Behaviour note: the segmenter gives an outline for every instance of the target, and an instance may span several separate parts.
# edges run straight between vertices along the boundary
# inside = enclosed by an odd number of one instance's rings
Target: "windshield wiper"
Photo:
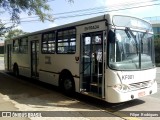
[[[125,29],[126,35],[127,33],[128,38],[132,38],[131,37],[132,36],[135,42],[136,46],[136,51],[138,56],[138,43],[136,39],[136,37],[133,33],[129,27],[126,27]],[[130,33],[130,34],[129,35],[129,33]],[[131,35],[131,36],[130,36],[130,35]]]

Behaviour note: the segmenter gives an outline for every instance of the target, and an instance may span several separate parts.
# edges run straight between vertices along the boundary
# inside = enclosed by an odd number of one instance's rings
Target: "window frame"
[[[62,29],[57,31],[56,48],[56,53],[59,54],[75,54],[76,52],[76,29],[75,27],[71,27],[71,28]],[[65,50],[61,52],[60,53],[59,48],[63,49],[67,49],[65,52]],[[61,44],[67,44],[65,45],[59,45]],[[73,50],[74,51],[69,51],[69,50]],[[74,47],[73,49],[71,48]],[[73,42],[73,46],[72,44]]]
[[[14,39],[13,41],[13,45],[12,50],[14,54],[19,53],[20,45],[19,46],[20,42],[19,41],[21,40],[17,39]],[[17,46],[17,50],[15,50],[16,48]],[[17,43],[16,44],[16,42],[17,42]]]
[[[24,37],[19,39],[19,53],[21,53],[21,54],[28,54],[28,37]],[[25,50],[24,49],[22,50],[21,48],[25,48]],[[26,44],[22,44],[22,43],[26,43]],[[23,40],[25,40],[23,41]],[[24,41],[25,41],[25,42]]]
[[[44,54],[55,54],[56,52],[56,35],[55,31],[48,31],[50,32],[46,32],[42,34],[41,48],[41,53]],[[46,35],[47,36],[45,41],[44,39],[45,34]],[[50,39],[50,34],[52,34],[52,36]],[[51,52],[49,52],[49,49],[51,49]],[[46,50],[42,50],[45,48],[46,48]],[[53,51],[52,53],[52,49],[54,49]],[[46,45],[45,47],[43,46]],[[50,45],[52,46],[49,46]]]

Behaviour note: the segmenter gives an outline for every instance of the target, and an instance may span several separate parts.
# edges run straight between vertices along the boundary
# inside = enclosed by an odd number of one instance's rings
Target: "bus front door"
[[[39,59],[39,41],[37,40],[33,41],[31,41],[31,77],[36,78],[34,79],[38,79],[39,75],[38,69]]]
[[[11,44],[7,44],[6,48],[7,46],[7,69],[9,72],[12,68],[10,67],[12,67],[11,64]]]
[[[84,34],[82,35],[81,46],[81,68],[80,73],[81,79],[81,85],[80,89],[81,93],[84,93],[94,95],[101,97],[103,97],[104,91],[104,67],[103,50],[103,32],[97,32],[95,33],[90,33]]]

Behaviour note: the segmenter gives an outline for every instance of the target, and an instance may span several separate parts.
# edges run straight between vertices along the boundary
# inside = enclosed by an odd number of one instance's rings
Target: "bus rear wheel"
[[[18,77],[19,76],[19,72],[18,65],[15,64],[13,68],[13,72],[14,76]]]

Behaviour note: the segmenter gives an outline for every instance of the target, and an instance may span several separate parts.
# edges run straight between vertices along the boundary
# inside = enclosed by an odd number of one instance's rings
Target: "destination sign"
[[[99,25],[89,25],[91,26],[84,27],[85,32],[86,31],[90,30],[99,29]]]

